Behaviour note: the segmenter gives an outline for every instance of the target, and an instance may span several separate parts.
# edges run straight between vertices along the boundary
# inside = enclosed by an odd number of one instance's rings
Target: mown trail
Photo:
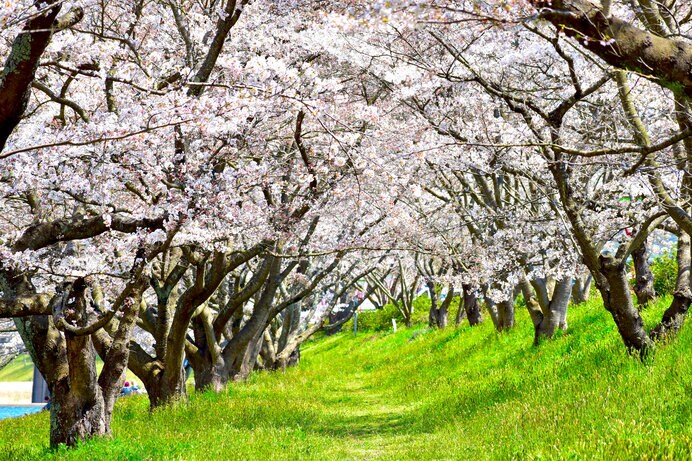
[[[47,452],[47,414],[0,422],[0,459],[139,460],[367,460],[550,459],[689,459],[692,442],[692,329],[688,324],[674,343],[658,349],[654,363],[646,366],[626,354],[611,320],[597,300],[572,310],[569,333],[538,347],[531,346],[532,328],[522,312],[516,330],[497,335],[488,321],[479,327],[430,331],[421,325],[396,332],[361,332],[355,339],[351,332],[317,340],[304,347],[302,364],[284,373],[256,373],[248,382],[232,385],[226,394],[192,394],[188,404],[147,413],[147,400],[141,396],[121,400],[116,408],[113,439],[94,440],[72,451]],[[665,304],[665,300],[644,313],[647,323],[654,324]]]
[[[406,406],[390,404],[382,393],[377,392],[375,383],[370,382],[365,373],[350,375],[351,381],[334,387],[331,392],[322,399],[326,405],[325,424],[323,428],[325,434],[342,439],[348,452],[358,459],[374,458],[396,450],[396,446],[405,441],[405,431],[403,415],[412,410]]]

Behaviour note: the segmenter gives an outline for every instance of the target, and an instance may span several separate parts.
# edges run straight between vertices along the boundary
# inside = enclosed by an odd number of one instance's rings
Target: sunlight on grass
[[[28,354],[21,354],[13,359],[13,360],[0,370],[0,382],[21,382],[32,381],[33,377],[33,363]]]
[[[33,371],[34,367],[29,355],[30,354],[21,354],[0,370],[0,382],[29,382],[33,380]],[[126,379],[132,381],[132,380],[139,381],[134,374],[128,370],[126,375]],[[100,373],[103,367],[103,361],[97,357],[97,363],[96,361],[97,371]]]
[[[420,325],[394,333],[361,331],[355,338],[351,331],[313,341],[304,348],[301,365],[284,373],[258,373],[220,395],[207,393],[191,395],[189,404],[150,412],[145,395],[122,399],[116,407],[112,439],[93,440],[74,450],[47,451],[48,421],[46,413],[0,423],[0,455],[5,459],[162,459],[209,460],[217,459],[300,460],[384,459],[687,459],[692,445],[692,329],[685,327],[675,342],[657,348],[654,364],[644,365],[626,354],[609,315],[598,301],[570,309],[570,330],[555,340],[532,347],[533,330],[525,312],[519,312],[517,329],[497,335],[488,319],[479,327],[431,331]],[[669,300],[665,299],[643,313],[648,326],[654,324]]]

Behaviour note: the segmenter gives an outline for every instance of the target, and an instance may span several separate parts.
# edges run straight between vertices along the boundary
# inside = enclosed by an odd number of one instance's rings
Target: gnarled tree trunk
[[[588,271],[586,274],[579,274],[575,275],[574,280],[572,287],[572,300],[574,304],[582,304],[588,301],[589,296],[591,288],[593,277]]]
[[[482,320],[482,316],[480,307],[475,289],[469,284],[463,284],[463,305],[466,316],[471,326],[477,326]],[[461,323],[462,316],[457,314],[457,326]]]
[[[52,298],[50,305],[53,315],[46,315],[16,318],[15,323],[35,364],[46,380],[51,396],[51,415],[50,444],[54,447],[61,444],[71,446],[90,437],[110,434],[111,417],[116,397],[120,391],[129,356],[128,345],[137,317],[137,307],[147,283],[141,275],[143,261],[139,267],[133,270],[134,276],[120,296],[120,303],[113,306],[113,312],[118,311],[122,313],[112,340],[104,349],[104,368],[99,375],[96,370],[96,350],[92,336],[100,323],[91,319],[87,309],[90,303],[86,296],[87,282],[81,278],[67,285]],[[21,283],[15,288],[20,292],[23,288]],[[97,295],[92,295],[93,300],[98,304]]]
[[[540,11],[540,16],[550,22],[569,36],[578,37],[581,44],[603,60],[618,68],[636,71],[644,76],[648,76],[657,83],[670,89],[679,95],[692,99],[692,45],[681,40],[675,40],[662,37],[638,28],[628,20],[624,20],[603,12],[602,8],[598,3],[587,0],[530,0]]]
[[[50,446],[55,447],[61,444],[72,446],[79,441],[95,436],[108,435],[111,427],[107,423],[105,403],[97,379],[95,364],[95,351],[88,337],[66,338],[62,336],[55,326],[51,316],[36,317],[16,320],[16,324],[34,362],[47,382],[51,398],[50,415]]]
[[[436,326],[441,329],[447,328],[448,322],[449,309],[456,293],[455,294],[454,286],[450,285],[446,296],[441,305],[437,311],[436,316]]]
[[[677,256],[678,270],[676,284],[676,288],[672,303],[663,315],[661,322],[651,331],[651,335],[652,339],[657,340],[671,336],[675,336],[683,324],[692,301],[691,274],[690,236],[683,231],[679,236],[678,241]]]
[[[438,294],[436,290],[436,285],[433,281],[427,280],[426,285],[430,293],[431,303],[429,318],[429,327],[444,329],[448,324],[448,320],[449,308],[455,294],[454,288],[451,284],[445,298],[438,308]]]
[[[543,313],[543,317],[541,321],[537,326],[535,331],[536,343],[541,337],[552,338],[558,329],[567,330],[567,325],[566,316],[571,292],[572,278],[564,278],[557,281],[551,294],[546,293],[549,297],[544,300],[541,306]],[[538,284],[538,280],[534,283]]]
[[[497,331],[503,331],[511,329],[515,325],[514,298],[510,298],[497,303],[497,322],[496,327]]]
[[[646,307],[655,299],[654,278],[648,260],[648,254],[646,242],[644,242],[639,248],[633,251],[632,255],[634,263],[635,279],[634,291],[637,298],[638,305],[642,308]]]
[[[608,256],[600,256],[601,270],[605,282],[597,283],[597,287],[601,293],[605,308],[611,313],[626,347],[630,350],[639,351],[642,356],[646,356],[653,343],[644,329],[643,321],[639,312],[633,304],[625,263]]]
[[[0,74],[0,153],[5,146],[7,140],[24,115],[31,93],[31,86],[42,55],[49,44],[53,33],[72,26],[81,20],[84,12],[78,7],[74,8],[64,16],[57,17],[62,7],[62,2],[55,0],[49,0],[42,2],[35,2],[37,7],[42,10],[39,15],[33,11],[29,13],[30,18],[26,23],[21,33],[15,38],[10,53]]]
[[[486,292],[486,307],[495,327],[496,331],[501,332],[510,329],[515,325],[514,304],[514,300],[515,296],[514,291],[508,294],[508,298],[498,302],[496,302],[487,295],[487,289]]]

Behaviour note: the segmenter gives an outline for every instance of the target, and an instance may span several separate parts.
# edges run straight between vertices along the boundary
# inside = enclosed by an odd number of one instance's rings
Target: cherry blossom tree
[[[690,7],[687,3],[559,1],[356,2],[142,1],[20,1],[5,2],[0,17],[0,55],[6,58],[0,78],[0,209],[0,317],[13,319],[52,393],[51,444],[72,443],[108,432],[115,398],[128,365],[146,385],[152,407],[185,398],[185,359],[194,371],[196,388],[220,390],[234,380],[245,379],[257,365],[280,370],[296,360],[301,343],[321,328],[339,299],[358,283],[369,282],[362,299],[378,293],[397,305],[408,324],[413,318],[413,300],[422,281],[428,286],[432,304],[430,324],[443,328],[456,293],[463,301],[456,323],[465,315],[473,326],[481,321],[480,297],[499,332],[514,326],[515,296],[523,294],[538,341],[565,327],[572,282],[585,263],[628,348],[646,355],[654,340],[678,330],[692,301],[689,276],[690,192]],[[625,266],[630,255],[644,262],[647,237],[659,226],[678,234],[679,278],[674,300],[658,327],[648,334],[632,301]],[[107,365],[99,375],[94,368],[97,351]],[[575,287],[583,299],[588,282]]]
[[[640,207],[643,215],[632,215],[636,230],[632,239],[627,240],[610,256],[601,254],[600,246],[589,234],[590,219],[583,213],[590,208],[584,199],[589,193],[579,192],[574,188],[576,177],[583,175],[589,168],[575,168],[574,161],[580,157],[590,157],[625,154],[626,148],[589,151],[584,149],[565,147],[569,142],[577,142],[588,145],[593,140],[579,136],[578,119],[572,118],[566,123],[571,111],[579,111],[580,103],[607,89],[610,76],[592,78],[588,86],[583,85],[582,80],[586,74],[580,74],[578,56],[567,52],[562,47],[559,36],[555,40],[539,29],[528,26],[530,31],[552,44],[555,58],[562,60],[569,73],[564,73],[562,78],[571,80],[572,94],[558,97],[554,106],[542,109],[546,102],[553,98],[543,96],[540,100],[529,96],[518,96],[521,92],[480,71],[483,67],[471,53],[464,52],[441,34],[435,37],[462,68],[471,73],[471,77],[489,94],[501,100],[523,121],[548,164],[547,168],[551,173],[558,189],[563,210],[571,225],[572,233],[603,297],[607,309],[613,313],[614,319],[627,346],[645,353],[651,343],[643,327],[638,312],[632,306],[624,270],[625,261],[630,254],[645,241],[647,235],[666,218],[655,206],[647,212],[643,202]],[[609,178],[604,185],[613,190],[623,187],[638,166],[637,160],[632,160],[632,164],[622,179]],[[686,138],[686,133],[675,133],[671,136],[664,136],[665,141],[656,146],[651,146],[651,152],[661,151]],[[625,121],[632,118],[626,114],[618,122],[621,130],[629,128]],[[547,52],[542,61],[549,60]],[[654,182],[662,180],[660,175]]]
[[[6,120],[13,120],[4,143],[3,211],[3,267],[6,272],[2,316],[28,319],[20,329],[51,389],[55,405],[51,443],[74,443],[79,439],[108,432],[112,403],[131,349],[131,366],[142,376],[156,402],[173,400],[184,392],[182,368],[189,324],[230,273],[260,256],[270,266],[272,275],[283,269],[282,243],[303,232],[308,212],[330,203],[318,201],[326,191],[352,185],[340,176],[350,150],[359,147],[361,112],[355,110],[351,130],[341,130],[342,117],[335,114],[334,97],[341,90],[337,79],[321,76],[313,69],[314,45],[290,11],[279,6],[249,15],[247,24],[239,21],[247,2],[197,4],[126,2],[91,2],[75,8],[74,18],[51,29],[63,2],[25,3],[3,13],[4,37],[17,32],[17,47],[1,49],[9,56],[3,84],[3,97],[21,96]],[[82,24],[49,45],[50,33],[39,32],[43,42],[22,69],[23,88],[13,83],[20,45],[31,37],[19,27],[57,32],[75,24],[79,18]],[[144,328],[153,316],[159,357],[152,357],[129,338],[139,311]],[[282,310],[270,303],[279,284],[273,278],[266,291],[265,319],[255,320],[247,342],[254,348],[268,318]],[[108,366],[97,382],[94,374],[93,347],[105,358]],[[303,127],[309,123],[319,128],[320,138],[307,149]],[[149,317],[150,287],[160,311]],[[70,351],[81,349],[92,353],[88,358],[71,359]],[[250,370],[254,361],[242,359],[236,366]],[[55,352],[40,346],[53,337]],[[185,277],[193,281],[171,300],[171,294],[185,285]],[[229,31],[238,29],[229,52]],[[296,43],[304,44],[297,53],[288,52]],[[333,240],[322,243],[334,249]]]

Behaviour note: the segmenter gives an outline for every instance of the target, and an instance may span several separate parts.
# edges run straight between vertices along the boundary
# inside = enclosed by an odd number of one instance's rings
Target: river
[[[22,416],[26,414],[35,413],[39,411],[43,408],[43,405],[12,405],[8,406],[0,405],[0,420],[15,417]]]

